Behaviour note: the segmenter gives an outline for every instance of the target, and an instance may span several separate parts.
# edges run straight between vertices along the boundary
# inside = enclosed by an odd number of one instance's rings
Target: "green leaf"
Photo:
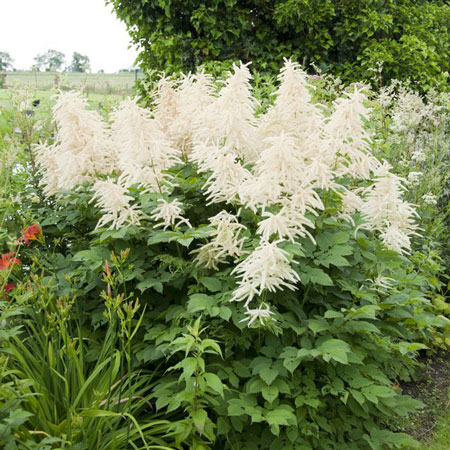
[[[311,320],[307,323],[309,327],[315,334],[329,329],[329,325],[327,321],[322,319],[319,319],[315,320]]]
[[[162,293],[163,291],[163,285],[160,281],[150,278],[148,278],[143,281],[139,282],[136,286],[141,292],[143,292],[150,288],[154,288],[158,293]]]
[[[318,268],[308,267],[304,267],[302,273],[300,273],[300,278],[303,283],[306,284],[309,282],[325,286],[334,286],[332,279],[322,269]]]
[[[205,410],[203,409],[199,409],[191,411],[191,416],[195,426],[201,435],[203,433],[205,426],[207,419],[208,421],[208,416]]]
[[[162,231],[158,231],[152,235],[148,238],[147,243],[148,245],[152,245],[157,243],[168,242],[172,241],[177,239],[177,233],[170,232]]]
[[[278,371],[275,369],[267,367],[265,367],[259,371],[259,375],[263,381],[264,381],[269,385],[274,381],[278,374]]]
[[[275,386],[264,386],[261,391],[263,398],[267,400],[269,403],[273,403],[273,402],[278,396],[278,392],[279,394],[278,388]]]
[[[216,278],[210,277],[205,277],[200,280],[200,283],[204,285],[209,291],[213,292],[217,292],[221,291],[222,287],[221,281]]]
[[[269,425],[294,425],[298,422],[292,408],[287,405],[282,405],[276,409],[266,413],[265,418]]]
[[[349,345],[345,342],[341,340],[335,339],[330,339],[321,344],[317,349],[323,356],[324,360],[327,361],[331,358],[332,359],[343,364],[348,364],[348,358],[347,354],[351,351]]]
[[[211,373],[207,373],[203,374],[204,377],[208,387],[212,388],[214,391],[218,393],[223,397],[223,384],[219,377],[215,374]]]
[[[188,311],[192,313],[200,311],[209,310],[216,305],[216,301],[214,297],[211,297],[205,294],[201,294],[197,293],[199,294],[194,294],[190,296],[187,306]]]

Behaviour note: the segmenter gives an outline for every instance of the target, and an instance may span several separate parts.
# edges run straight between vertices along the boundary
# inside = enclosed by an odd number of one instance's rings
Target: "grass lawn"
[[[434,434],[430,444],[423,447],[422,450],[450,450],[450,410],[448,410],[444,416],[438,423]]]
[[[93,108],[108,111],[122,100],[129,96],[132,96],[134,91],[130,89],[130,92],[118,94],[103,94],[91,92],[88,91],[85,95],[87,96],[89,105]],[[52,106],[54,102],[53,98],[56,93],[56,90],[47,90],[35,89],[31,87],[32,95],[34,99],[40,99],[40,110],[44,109],[43,106]],[[1,126],[2,118],[1,109],[8,109],[11,101],[12,92],[7,89],[0,89],[0,128]]]
[[[92,73],[73,73],[65,72],[58,74],[59,78],[59,85],[66,89],[83,88],[88,92],[102,94],[119,94],[124,93],[128,95],[132,92],[136,76],[134,72],[127,72],[114,74]],[[50,90],[54,88],[55,84],[55,72],[17,71],[15,72],[7,72],[6,85],[27,85],[39,90]]]
[[[405,431],[413,436],[422,444],[420,450],[450,450],[450,351],[441,350],[437,355],[421,360],[424,365],[424,370],[419,380],[402,384],[403,392],[423,402],[424,408],[412,416],[408,418],[401,431]]]

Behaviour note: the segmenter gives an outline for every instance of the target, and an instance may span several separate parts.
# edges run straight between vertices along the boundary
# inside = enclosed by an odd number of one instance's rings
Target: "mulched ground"
[[[424,357],[421,361],[425,366],[424,370],[419,380],[414,382],[402,383],[401,387],[404,393],[423,402],[427,406],[409,418],[405,431],[420,441],[427,442],[432,438],[433,433],[438,421],[442,415],[450,406],[449,391],[450,393],[450,351],[441,350],[437,354],[430,358]]]

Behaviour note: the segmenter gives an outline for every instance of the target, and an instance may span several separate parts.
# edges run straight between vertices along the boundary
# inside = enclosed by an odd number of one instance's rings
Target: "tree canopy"
[[[88,56],[77,52],[74,52],[72,56],[72,62],[69,68],[70,72],[85,72],[90,69],[90,61]]]
[[[12,65],[14,61],[10,54],[8,52],[4,51],[0,51],[0,71],[2,71],[7,70],[12,68]]]
[[[137,60],[143,69],[159,69],[168,72],[189,71],[204,63],[217,67],[217,63],[240,60],[244,62],[252,61],[256,69],[273,72],[278,70],[284,57],[292,57],[306,66],[314,63],[348,79],[367,78],[372,75],[371,69],[380,61],[384,61],[384,77],[402,79],[411,78],[423,86],[429,84],[444,71],[449,70],[450,52],[450,4],[443,0],[213,0],[206,2],[191,0],[176,1],[168,0],[105,0],[113,5],[117,15],[127,26],[132,40],[143,49]]]
[[[40,70],[48,71],[61,69],[65,61],[65,54],[56,50],[50,49],[45,53],[37,55],[34,59],[35,63],[35,67],[36,67]]]

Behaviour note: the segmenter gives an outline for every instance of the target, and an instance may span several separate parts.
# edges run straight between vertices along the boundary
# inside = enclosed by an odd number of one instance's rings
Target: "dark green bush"
[[[157,1],[137,0],[106,0],[113,5],[118,17],[126,23],[133,41],[142,48],[138,61],[143,70],[157,69],[168,72],[191,71],[205,63],[216,68],[230,67],[232,61],[253,62],[253,67],[261,71],[276,72],[284,57],[293,57],[306,67],[314,63],[348,80],[369,79],[377,62],[384,62],[384,78],[411,79],[425,89],[442,79],[442,72],[449,71],[450,51],[450,6],[444,0],[297,0],[257,1],[217,0],[206,2],[161,0]]]

